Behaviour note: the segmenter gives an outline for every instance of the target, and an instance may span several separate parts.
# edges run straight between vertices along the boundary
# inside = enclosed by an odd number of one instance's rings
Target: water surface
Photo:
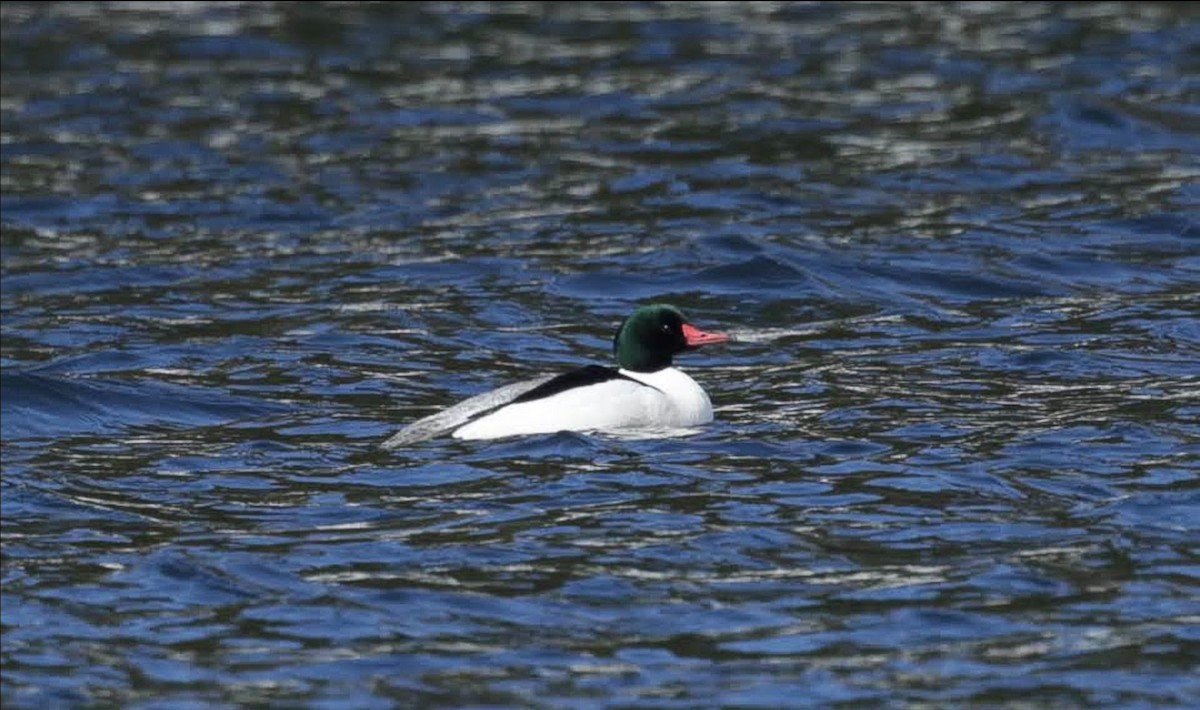
[[[1200,188],[1200,18],[1186,3],[276,4],[4,3],[0,148],[2,185],[3,701],[4,707],[1194,707],[1200,703]],[[674,302],[702,327],[738,333],[739,342],[678,361],[710,392],[717,421],[693,435],[647,440],[562,433],[493,442],[434,441],[389,453],[378,445],[404,423],[491,387],[608,358],[612,329],[637,303]]]

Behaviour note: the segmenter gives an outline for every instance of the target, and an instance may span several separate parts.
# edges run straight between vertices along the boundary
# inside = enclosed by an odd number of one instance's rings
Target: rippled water
[[[1188,3],[413,4],[4,3],[2,47],[3,706],[7,707],[1124,707],[1197,707],[1200,694],[1200,17]],[[737,333],[739,342],[680,360],[711,395],[718,420],[694,436],[645,440],[563,434],[490,442],[438,440],[390,453],[378,445],[401,425],[467,396],[539,373],[607,360],[612,329],[636,303],[675,302],[700,326]]]

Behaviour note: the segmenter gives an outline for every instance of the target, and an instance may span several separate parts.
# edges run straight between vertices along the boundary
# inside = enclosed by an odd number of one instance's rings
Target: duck
[[[729,341],[728,334],[703,331],[691,324],[679,308],[666,304],[649,304],[636,309],[618,326],[612,343],[616,367],[590,364],[558,375],[545,375],[505,386],[471,398],[405,426],[381,444],[388,450],[449,434],[455,439],[482,440],[565,431],[582,432],[618,432],[632,430],[669,430],[693,428],[713,421],[711,398],[694,379],[674,366],[674,356],[707,345]]]

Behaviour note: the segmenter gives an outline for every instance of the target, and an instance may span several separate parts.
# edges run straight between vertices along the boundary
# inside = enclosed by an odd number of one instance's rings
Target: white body
[[[606,431],[643,428],[684,428],[712,422],[713,416],[711,402],[705,391],[688,375],[672,366],[652,373],[644,373],[621,369],[620,373],[639,382],[616,379],[569,389],[541,399],[506,405],[455,430],[452,436],[462,439],[490,439],[510,436],[566,431]]]

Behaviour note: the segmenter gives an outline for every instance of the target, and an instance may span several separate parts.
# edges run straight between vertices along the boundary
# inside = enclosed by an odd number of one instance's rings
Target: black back
[[[635,379],[622,374],[618,369],[596,365],[588,365],[559,375],[514,399],[511,403],[518,403],[532,401],[548,397],[573,388],[597,384],[607,381],[622,379],[648,386]]]

